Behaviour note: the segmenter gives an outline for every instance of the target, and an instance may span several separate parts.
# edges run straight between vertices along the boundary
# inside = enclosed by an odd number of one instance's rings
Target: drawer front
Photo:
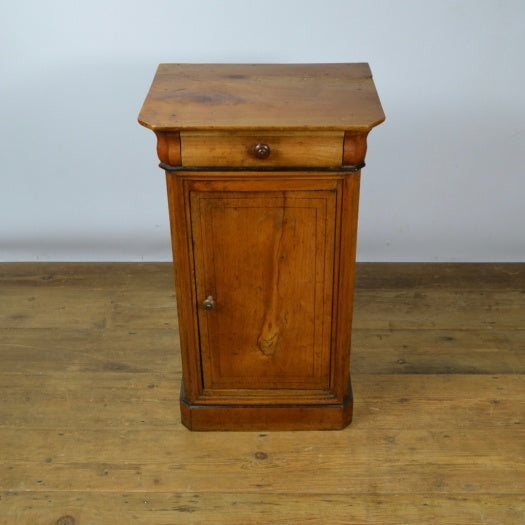
[[[182,165],[186,167],[255,167],[259,168],[270,167],[339,167],[342,163],[343,144],[344,132],[338,132],[218,132],[202,132],[184,131],[180,133]]]

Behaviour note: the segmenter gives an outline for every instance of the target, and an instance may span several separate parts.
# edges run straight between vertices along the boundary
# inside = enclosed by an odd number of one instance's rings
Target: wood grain
[[[128,523],[150,525],[165,525],[169,523],[182,523],[186,525],[201,525],[206,522],[221,525],[271,524],[275,523],[317,525],[325,523],[328,518],[333,525],[397,524],[452,523],[456,525],[488,524],[497,525],[502,523],[516,525],[523,522],[523,509],[516,507],[516,496],[473,495],[468,497],[452,495],[364,495],[354,498],[343,495],[252,494],[192,493],[151,492],[107,493],[77,492],[42,492],[11,492],[0,498],[7,508],[7,514],[0,518],[0,523],[7,525],[47,524],[69,525],[76,523],[105,524],[114,522],[125,517]],[[75,517],[75,522],[57,521]]]
[[[367,148],[367,141],[368,131],[361,131],[351,130],[349,131],[345,131],[344,135],[343,152],[343,165],[357,165],[362,163],[365,159]]]
[[[277,191],[273,183],[262,197],[261,192],[213,191],[213,185],[205,192],[191,191],[193,214],[192,239],[196,264],[196,285],[200,303],[210,294],[215,298],[216,306],[211,312],[200,307],[198,311],[203,361],[204,388],[280,388],[329,389],[330,338],[332,297],[334,231],[336,206],[336,195],[333,191],[311,190]]]
[[[157,139],[157,153],[158,157],[161,162],[171,166],[178,166],[182,164],[181,155],[181,143],[180,134],[177,130],[173,132],[155,132]]]
[[[184,166],[193,167],[213,166],[218,167],[236,166],[253,167],[305,167],[336,167],[341,165],[341,156],[343,136],[342,132],[247,132],[207,132],[183,131],[181,135],[182,151],[182,162]],[[257,158],[254,153],[255,144],[267,144],[271,150],[268,157],[263,159]]]
[[[157,154],[167,175],[169,205],[182,353],[183,381],[180,406],[183,423],[193,430],[245,430],[340,429],[352,419],[352,399],[349,372],[359,178],[366,151],[366,137],[371,128],[385,120],[368,64],[160,64],[138,119],[157,135]],[[333,184],[328,193],[321,193],[326,182]],[[259,184],[258,194],[248,193]]]
[[[354,523],[411,524],[432,523],[520,525],[525,521],[525,395],[525,329],[525,293],[525,265],[358,264],[354,317],[360,321],[353,338],[352,373],[355,400],[353,425],[340,432],[282,432],[190,433],[179,422],[180,347],[173,344],[177,323],[170,264],[57,264],[1,263],[0,278],[0,316],[0,523],[46,525],[92,523],[226,523]],[[393,315],[396,322],[387,328],[379,319]],[[377,310],[365,306],[373,296]]]
[[[334,290],[352,288],[359,173],[308,173],[308,177],[289,177],[286,172],[275,171],[270,175],[257,171],[236,180],[224,172],[224,179],[213,176],[204,181],[201,172],[183,171],[167,175],[177,275],[179,318],[183,343],[184,395],[180,404],[184,421],[195,429],[208,427],[212,420],[224,430],[246,429],[233,406],[246,405],[254,421],[251,429],[293,429],[293,420],[297,417],[297,428],[329,428],[329,420],[335,429],[342,427],[341,416],[348,423],[351,417],[348,370],[349,333],[343,337],[339,346],[334,343],[337,331],[332,314]],[[338,313],[341,330],[345,332],[351,318],[351,292],[342,297]],[[254,406],[279,405],[279,410],[264,409],[258,419]],[[202,305],[208,296],[214,298],[215,308],[208,312]],[[212,406],[218,413],[220,405],[225,407],[217,417],[202,416]],[[193,408],[199,407],[199,417],[190,417]],[[330,408],[325,419],[319,408]],[[340,234],[345,250],[339,251]],[[274,416],[278,413],[283,414],[281,423]],[[339,264],[344,269],[339,280]]]
[[[139,123],[155,131],[207,130],[324,130],[369,130],[383,121],[385,117],[377,95],[368,63],[352,64],[160,64],[139,116]]]

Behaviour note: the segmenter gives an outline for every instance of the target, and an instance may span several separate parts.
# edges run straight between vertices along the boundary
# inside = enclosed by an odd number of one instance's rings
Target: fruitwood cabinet
[[[367,64],[226,65],[160,64],[138,120],[156,133],[158,157],[166,173],[183,371],[180,405],[182,421],[190,430],[338,429],[348,425],[353,414],[349,367],[360,171],[364,164],[367,133],[385,119]]]

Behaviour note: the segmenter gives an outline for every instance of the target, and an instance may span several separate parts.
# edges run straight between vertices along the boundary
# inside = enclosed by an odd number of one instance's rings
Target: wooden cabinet
[[[367,64],[226,65],[161,64],[156,75],[138,120],[157,134],[157,154],[166,173],[176,285],[183,375],[180,404],[183,423],[192,430],[334,429],[346,427],[353,415],[349,368],[359,182],[366,149],[366,137],[371,128],[385,120]]]

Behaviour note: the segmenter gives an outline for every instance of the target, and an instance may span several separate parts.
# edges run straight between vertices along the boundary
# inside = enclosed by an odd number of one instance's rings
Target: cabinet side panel
[[[198,327],[196,322],[195,301],[195,294],[192,276],[194,272],[192,251],[190,241],[190,229],[188,221],[189,213],[189,205],[183,180],[171,173],[166,173],[167,190],[169,210],[174,269],[175,284],[183,377],[183,390],[185,398],[190,402],[195,400],[202,391],[202,385],[199,355]]]
[[[358,211],[360,180],[360,172],[355,172],[345,177],[342,184],[342,194],[340,228],[340,240],[336,244],[337,269],[335,287],[337,291],[337,297],[334,308],[334,342],[332,356],[333,391],[337,398],[343,400],[349,396],[350,359],[355,270]]]

